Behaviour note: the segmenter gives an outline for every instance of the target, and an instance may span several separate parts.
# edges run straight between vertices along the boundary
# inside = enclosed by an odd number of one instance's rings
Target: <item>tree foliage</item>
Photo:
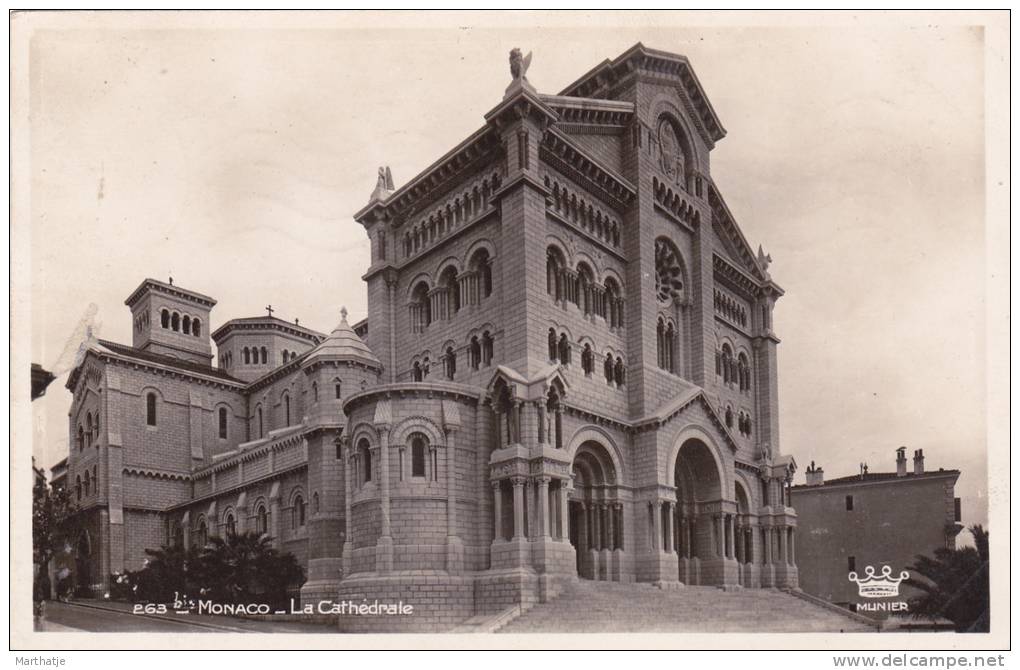
[[[292,554],[280,552],[273,548],[270,536],[253,531],[241,533],[228,533],[226,537],[211,537],[205,547],[184,549],[181,545],[164,546],[157,550],[145,550],[150,557],[142,570],[114,576],[115,589],[112,595],[137,601],[171,603],[177,599],[192,600],[203,599],[222,604],[266,603],[274,607],[282,606],[286,601],[289,588],[302,585],[305,577],[303,569]]]
[[[988,533],[980,524],[969,528],[976,545],[952,550],[944,548],[935,549],[933,556],[916,555],[914,564],[908,568],[920,577],[910,577],[906,583],[920,590],[921,594],[911,599],[909,606],[915,618],[935,619],[942,618],[952,621],[957,632],[987,632],[989,628],[989,556]]]
[[[33,507],[32,526],[33,562],[35,567],[36,581],[34,591],[37,599],[46,599],[49,595],[48,565],[55,555],[64,549],[70,529],[70,523],[74,516],[76,508],[67,490],[62,488],[54,489],[44,480],[38,477],[33,488]]]

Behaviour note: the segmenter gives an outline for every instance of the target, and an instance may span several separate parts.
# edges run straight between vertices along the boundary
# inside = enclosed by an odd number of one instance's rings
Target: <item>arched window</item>
[[[296,530],[305,526],[306,520],[306,506],[302,495],[299,493],[294,498],[292,510],[292,529]]]
[[[560,394],[558,388],[553,384],[549,390],[547,396],[546,409],[548,421],[548,435],[545,436],[548,443],[558,449],[562,449],[562,409],[560,401]]]
[[[98,443],[100,431],[100,414],[97,412],[94,419],[93,430],[93,438],[96,446],[98,449]]]
[[[410,308],[411,316],[412,332],[422,332],[431,324],[432,318],[432,314],[429,293],[429,288],[426,282],[422,281],[417,284],[412,292]]]
[[[340,400],[342,396],[342,383],[339,379],[335,379],[334,382],[335,399]]]
[[[85,443],[85,447],[90,447],[92,443],[93,427],[92,416],[90,412],[86,415],[86,425],[84,439]]]
[[[594,370],[594,355],[589,344],[586,343],[582,351],[581,358],[582,369],[586,376],[590,376]]]
[[[316,381],[312,381],[312,388],[313,402],[317,402],[318,400],[318,385]]]
[[[622,387],[625,383],[625,367],[620,357],[617,357],[614,368],[614,378],[617,385]]]
[[[233,513],[227,513],[225,520],[225,526],[227,536],[236,535],[236,521],[235,517]]]
[[[550,246],[547,250],[547,292],[557,300],[562,300],[565,296],[565,273],[566,263],[561,252],[555,247]]]
[[[731,407],[727,407],[725,413],[725,422],[727,427],[732,429],[733,425],[733,412]]]
[[[722,347],[722,354],[721,358],[723,379],[724,384],[729,385],[734,381],[733,351],[729,344],[725,343]]]
[[[97,471],[97,466],[93,464],[92,471],[92,475],[93,487],[95,494],[99,495],[99,481]]]
[[[83,428],[79,425],[77,433],[77,446],[80,453],[84,448],[85,441],[84,440],[84,432]]]
[[[157,426],[157,407],[156,402],[157,398],[155,393],[149,392],[146,396],[146,424],[149,426]]]
[[[666,328],[664,342],[665,369],[672,373],[677,373],[676,360],[676,342],[677,338],[673,323],[671,321]]]
[[[176,312],[174,312],[171,317],[171,329],[176,332],[180,330],[180,315]]]
[[[618,283],[611,277],[606,279],[604,286],[605,292],[601,314],[606,320],[608,324],[611,328],[617,328],[623,326],[623,321],[621,293]]]
[[[560,335],[557,350],[559,362],[564,365],[569,365],[571,357],[571,348],[565,333]]]
[[[86,469],[84,475],[83,483],[84,485],[84,496],[87,497],[90,495],[91,481],[91,477],[90,473],[88,469]]]
[[[363,438],[358,442],[358,458],[360,462],[361,478],[362,484],[372,481],[372,457],[370,447],[367,439]]]
[[[478,370],[481,362],[481,347],[477,336],[472,336],[468,350],[469,360],[469,366],[474,370]]]
[[[575,301],[582,310],[584,314],[591,314],[594,310],[594,303],[595,299],[593,287],[594,287],[594,280],[593,273],[589,266],[584,263],[580,263],[577,268],[578,293],[576,297]]]
[[[187,315],[183,316],[182,330],[183,334],[191,334],[191,317]]]
[[[259,504],[256,511],[256,531],[260,534],[264,534],[268,532],[268,513],[264,504]]]
[[[261,358],[261,364],[268,364],[268,351],[267,347],[263,346],[260,350]]]
[[[161,327],[165,329],[170,327],[170,312],[166,309],[161,310]]]
[[[490,296],[493,288],[491,259],[487,250],[480,249],[472,256],[471,267],[477,273],[479,294],[480,298],[484,299]]]
[[[613,357],[611,353],[607,353],[604,364],[604,373],[607,383],[612,384],[614,380],[614,362]]]
[[[423,381],[423,377],[421,364],[417,361],[414,361],[412,368],[412,377],[413,381],[418,382]]]
[[[282,352],[282,363],[284,364],[288,363],[289,359],[289,352],[286,348]]]
[[[452,347],[447,347],[444,358],[444,365],[446,378],[451,381],[454,379],[456,372],[456,353]]]
[[[251,361],[250,356],[250,351],[248,347],[244,347],[242,350],[242,359],[244,364],[250,364]]]
[[[260,439],[264,436],[264,432],[263,413],[262,409],[259,405],[256,410],[257,423],[258,435]]]
[[[192,321],[192,333],[195,337],[199,337],[201,334],[201,320],[195,317]]]
[[[199,521],[197,532],[196,543],[198,547],[205,547],[208,543],[208,527],[206,521],[203,516]]]
[[[737,361],[739,387],[741,391],[750,391],[751,380],[750,367],[746,354],[742,352],[738,356],[738,363]]]
[[[481,344],[482,348],[482,362],[485,367],[490,366],[494,353],[494,340],[489,331],[483,332]]]
[[[82,498],[82,481],[80,475],[76,477],[75,484],[76,500],[80,501]]]
[[[285,421],[285,426],[288,427],[291,425],[291,407],[290,396],[286,392],[283,396],[284,415]]]
[[[447,304],[446,313],[446,318],[451,318],[459,311],[461,303],[458,274],[455,268],[451,266],[446,268],[440,276],[440,285],[446,289],[446,300]]]
[[[227,417],[228,419],[227,410],[224,406],[218,409],[218,435],[220,439],[226,439],[227,437],[228,424]]]
[[[426,477],[426,460],[427,440],[420,434],[417,433],[411,436],[411,477]]]
[[[558,338],[554,328],[550,328],[548,334],[548,353],[550,362],[558,359]]]

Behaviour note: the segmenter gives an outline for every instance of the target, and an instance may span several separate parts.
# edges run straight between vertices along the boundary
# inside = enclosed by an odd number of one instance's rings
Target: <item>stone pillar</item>
[[[565,542],[569,543],[569,505],[570,479],[562,479],[560,486],[560,539]]]
[[[618,548],[616,533],[616,526],[614,517],[616,516],[616,504],[611,504],[608,511],[608,527],[607,531],[608,539],[608,548],[614,550]]]
[[[344,534],[342,550],[342,568],[344,576],[350,575],[352,564],[352,554],[353,540],[351,510],[352,489],[350,439],[348,435],[342,435],[341,440],[341,455],[344,474]]]
[[[494,498],[494,541],[502,541],[504,538],[502,526],[502,479],[491,482]]]
[[[673,532],[672,525],[673,503],[670,501],[663,501],[663,508],[667,522],[664,529],[665,533],[663,550],[668,553],[672,548],[672,536]]]
[[[717,540],[716,545],[716,553],[721,558],[725,558],[725,538],[724,515],[718,513],[715,517],[716,529],[716,536]]]
[[[729,531],[728,535],[729,551],[729,558],[736,558],[735,533],[736,519],[734,515],[728,515],[728,521]]]
[[[787,536],[786,527],[782,527],[779,531],[779,562],[784,563],[788,562],[787,555]]]
[[[652,549],[655,550],[660,549],[661,539],[662,539],[661,516],[658,503],[659,502],[655,501],[650,504],[653,510],[653,526]]]
[[[381,572],[388,572],[392,571],[393,553],[393,544],[391,534],[389,471],[389,425],[376,425],[380,441],[379,474],[380,492],[381,533],[377,542],[376,561],[376,571]]]
[[[522,477],[512,477],[511,481],[513,488],[513,539],[517,540],[523,538],[525,530],[524,525],[524,494],[523,490],[526,479]]]
[[[550,529],[549,486],[551,477],[543,476],[538,479],[538,493],[537,520],[538,526],[536,534],[547,540],[551,536]]]
[[[795,565],[795,543],[796,531],[794,527],[790,527],[789,532],[789,546],[788,551],[789,557],[789,561],[788,561],[791,566]]]
[[[525,512],[524,516],[525,524],[525,537],[530,539],[535,537],[536,533],[535,494],[536,484],[532,479],[528,478],[524,480],[524,490]]]
[[[451,427],[447,427],[446,464],[447,512],[447,550],[446,565],[448,574],[459,574],[463,569],[463,550],[462,541],[457,532],[456,487],[456,430]],[[434,477],[438,482],[438,473]]]
[[[281,518],[281,510],[279,488],[279,482],[275,482],[272,488],[269,505],[270,521],[270,527],[269,531],[272,538],[272,546],[278,550],[281,548],[281,531],[282,527]]]

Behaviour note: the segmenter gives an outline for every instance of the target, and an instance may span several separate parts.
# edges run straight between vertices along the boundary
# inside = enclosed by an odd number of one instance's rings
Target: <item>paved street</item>
[[[46,611],[43,620],[37,623],[37,630],[45,632],[142,632],[177,633],[337,633],[333,625],[315,623],[259,621],[207,615],[136,615],[131,613],[126,605],[110,603],[99,606],[51,601],[46,603]]]

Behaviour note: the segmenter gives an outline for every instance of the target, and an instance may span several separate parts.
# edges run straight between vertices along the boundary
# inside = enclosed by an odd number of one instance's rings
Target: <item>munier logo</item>
[[[848,580],[858,583],[859,596],[866,598],[882,598],[899,596],[899,583],[910,576],[907,571],[901,571],[899,578],[892,576],[892,569],[887,565],[883,566],[881,575],[876,577],[874,568],[870,565],[865,567],[865,575],[864,579],[858,579],[857,572],[849,572]]]

